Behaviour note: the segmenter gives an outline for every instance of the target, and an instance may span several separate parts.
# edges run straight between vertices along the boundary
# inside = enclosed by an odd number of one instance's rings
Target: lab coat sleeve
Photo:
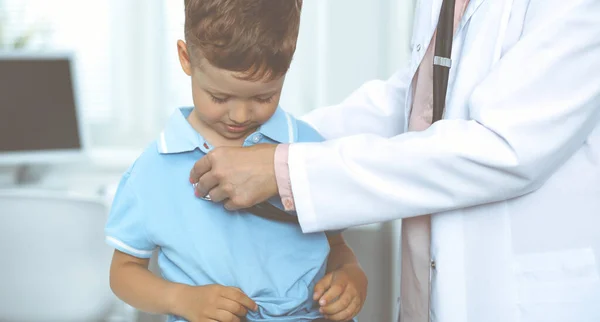
[[[390,139],[377,135],[358,135],[315,144],[295,144],[290,147],[289,162],[290,176],[298,215],[304,232],[328,230],[458,209],[518,197],[538,188],[583,145],[600,120],[600,0],[575,0],[561,3],[562,9],[548,9],[548,19],[532,27],[500,60],[488,76],[475,89],[469,101],[470,120],[442,120],[423,132],[409,132]],[[363,118],[361,113],[349,117]]]
[[[406,93],[410,85],[410,70],[406,68],[398,71],[387,80],[374,80],[364,84],[340,104],[316,109],[304,116],[302,120],[308,123],[327,139],[333,139],[356,134],[374,134],[385,137],[391,137],[403,132],[406,124],[405,111],[405,103]]]

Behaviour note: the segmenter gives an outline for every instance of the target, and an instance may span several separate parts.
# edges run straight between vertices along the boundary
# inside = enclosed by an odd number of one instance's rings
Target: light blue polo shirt
[[[238,287],[258,304],[259,312],[249,312],[247,321],[311,321],[322,316],[312,298],[314,285],[325,275],[329,246],[325,233],[303,234],[299,226],[267,220],[244,212],[229,212],[221,205],[195,197],[188,177],[193,164],[212,148],[191,126],[186,119],[193,108],[182,108],[174,112],[160,138],[148,147],[124,175],[119,185],[105,230],[107,243],[120,251],[139,258],[150,258],[154,250],[158,250],[158,261],[163,278],[170,281],[196,286],[214,284]],[[244,147],[259,143],[281,143],[321,141],[322,137],[306,123],[296,119],[281,109],[277,109],[274,115],[244,142]],[[184,321],[183,319],[171,316],[168,321]],[[282,208],[277,197],[271,202]]]

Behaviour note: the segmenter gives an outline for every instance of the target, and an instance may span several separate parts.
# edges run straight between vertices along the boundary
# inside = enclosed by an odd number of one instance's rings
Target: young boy
[[[106,228],[107,242],[116,248],[111,268],[111,287],[118,297],[140,310],[169,315],[169,321],[318,321],[322,320],[349,321],[358,313],[366,297],[366,277],[340,234],[303,234],[298,226],[264,219],[244,212],[228,212],[221,205],[195,197],[188,176],[193,164],[216,146],[223,146],[322,140],[320,136],[306,124],[295,119],[277,107],[285,76],[295,50],[302,0],[190,0],[186,2],[185,42],[178,41],[178,52],[183,71],[192,78],[194,108],[177,109],[158,139],[134,163],[121,180]],[[148,271],[148,260],[156,248],[162,279]]]

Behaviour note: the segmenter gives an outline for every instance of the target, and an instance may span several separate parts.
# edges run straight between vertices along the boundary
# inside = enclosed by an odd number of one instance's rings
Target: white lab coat
[[[442,322],[510,322],[514,321],[599,322],[600,316],[600,0],[471,0],[455,37],[451,75],[445,117],[426,131],[405,133],[412,100],[410,87],[412,78],[426,50],[436,26],[442,0],[422,0],[417,6],[410,67],[387,80],[368,82],[339,105],[315,110],[305,118],[331,141],[323,143],[301,143],[290,146],[289,166],[292,188],[301,225],[305,232],[335,229],[432,213],[431,257],[437,262],[431,273],[431,320]]]

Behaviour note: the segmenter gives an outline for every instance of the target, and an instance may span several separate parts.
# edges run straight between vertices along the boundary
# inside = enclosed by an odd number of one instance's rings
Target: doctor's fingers
[[[223,186],[218,186],[209,191],[210,192],[206,195],[211,198],[209,199],[212,201],[217,203],[226,201],[229,197],[230,197],[228,192],[226,192],[230,190],[228,189],[226,190],[221,187]]]
[[[191,183],[196,183],[203,175],[211,170],[213,166],[212,163],[212,154],[210,153],[205,156],[201,158],[195,163],[190,172],[190,174],[189,179]]]
[[[210,192],[219,186],[219,180],[212,172],[208,172],[198,179],[197,184],[195,184],[195,190],[196,196],[201,197],[205,197]]]
[[[251,207],[252,206],[244,206],[241,204],[246,204],[245,202],[243,203],[237,202],[234,200],[231,199],[231,198],[224,201],[224,208],[229,211],[234,211],[244,209]]]

